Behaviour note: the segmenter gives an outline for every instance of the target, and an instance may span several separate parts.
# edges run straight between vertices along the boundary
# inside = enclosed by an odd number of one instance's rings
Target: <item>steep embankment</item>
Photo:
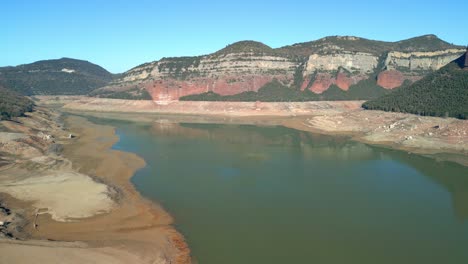
[[[368,109],[401,112],[434,116],[449,116],[464,119],[468,118],[468,70],[467,53],[453,62],[443,67],[437,71],[416,82],[408,87],[400,89],[390,94],[368,102],[364,103],[363,108]]]
[[[93,92],[93,96],[119,98],[148,98],[147,91],[153,100],[162,101],[179,100],[237,100],[248,101],[263,100],[267,101],[314,100],[370,99],[387,93],[389,90],[409,84],[440,68],[461,55],[464,50],[459,46],[452,45],[432,35],[428,35],[397,42],[374,41],[356,37],[328,37],[315,41],[274,49],[258,42],[246,41],[235,43],[215,53],[203,56],[195,57],[164,58],[158,61],[143,64],[128,71],[109,85]],[[256,93],[263,88],[260,96]]]
[[[20,65],[15,67],[0,67],[0,85],[24,95],[66,95],[86,94],[95,89],[106,85],[113,79],[113,75],[103,68],[99,66],[86,61],[65,58],[55,60],[48,60],[40,61],[29,64]]]

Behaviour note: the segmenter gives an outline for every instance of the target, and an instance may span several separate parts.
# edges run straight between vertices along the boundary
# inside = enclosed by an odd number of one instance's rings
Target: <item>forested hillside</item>
[[[47,60],[21,65],[14,67],[0,67],[0,85],[24,95],[84,95],[99,87],[107,85],[112,79],[113,75],[106,70],[99,66],[86,61],[66,58],[55,60]]]
[[[412,113],[421,115],[454,117],[464,119],[468,119],[468,70],[464,64],[466,54],[457,60],[449,64],[437,71],[416,82],[408,87],[399,89],[389,94],[363,104],[364,109]]]

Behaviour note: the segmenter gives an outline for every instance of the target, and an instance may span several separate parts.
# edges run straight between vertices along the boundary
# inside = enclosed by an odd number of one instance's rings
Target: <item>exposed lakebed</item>
[[[337,137],[323,136],[281,127],[266,127],[239,125],[180,124],[166,123],[140,123],[100,120],[98,121],[116,127],[120,140],[113,148],[135,153],[144,158],[148,165],[137,172],[132,181],[142,195],[161,204],[174,216],[177,229],[185,236],[195,260],[200,264],[238,263],[465,263],[468,259],[468,167],[403,152],[374,147]]]

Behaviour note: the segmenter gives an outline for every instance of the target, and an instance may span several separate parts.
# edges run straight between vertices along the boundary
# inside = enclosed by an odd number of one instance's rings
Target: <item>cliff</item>
[[[336,86],[342,91],[365,89],[372,85],[377,89],[392,89],[420,79],[429,73],[439,69],[461,55],[465,51],[460,47],[445,42],[432,35],[428,35],[397,42],[388,42],[369,40],[356,37],[329,37],[310,42],[296,44],[276,49],[255,41],[245,41],[234,43],[221,50],[209,55],[194,57],[166,58],[138,66],[128,71],[109,85],[94,91],[92,95],[100,97],[110,97],[116,93],[131,93],[136,95],[148,92],[153,100],[162,102],[176,100],[189,95],[212,93],[221,96],[255,93],[267,84],[276,81],[285,87],[300,91],[308,90],[316,94],[322,94],[321,99],[327,99],[329,87]]]

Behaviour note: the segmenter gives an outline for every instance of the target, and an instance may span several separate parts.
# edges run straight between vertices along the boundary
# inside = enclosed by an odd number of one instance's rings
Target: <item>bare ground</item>
[[[66,131],[59,114],[49,110],[41,108],[28,117],[19,119],[15,122],[2,121],[2,125],[8,134],[0,134],[0,155],[2,159],[0,170],[0,222],[0,263],[118,263],[190,263],[190,253],[182,236],[171,226],[172,218],[160,207],[141,198],[129,181],[135,170],[144,165],[144,161],[135,155],[108,149],[118,140],[113,128],[93,124],[81,117],[68,117]],[[68,138],[69,132],[76,136],[72,139]]]

